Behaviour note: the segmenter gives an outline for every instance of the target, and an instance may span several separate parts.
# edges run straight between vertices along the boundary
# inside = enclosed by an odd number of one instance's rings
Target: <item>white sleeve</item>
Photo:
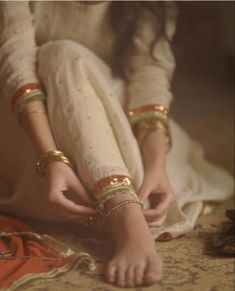
[[[129,74],[127,86],[128,109],[136,108],[152,104],[160,104],[167,108],[169,108],[172,98],[172,93],[170,87],[173,74],[175,67],[175,60],[172,52],[170,43],[164,38],[160,38],[153,47],[153,54],[155,58],[151,55],[151,45],[155,37],[157,24],[157,18],[149,11],[145,11],[141,20],[134,39],[134,52],[130,59],[129,66]],[[165,1],[164,4],[166,8],[166,34],[171,41],[175,31],[177,14],[176,3]]]
[[[35,31],[33,23],[33,18],[30,12],[29,3],[28,1],[0,1],[0,86],[4,96],[10,100],[17,90],[24,85],[32,83],[40,83],[36,73],[37,47],[35,41]]]

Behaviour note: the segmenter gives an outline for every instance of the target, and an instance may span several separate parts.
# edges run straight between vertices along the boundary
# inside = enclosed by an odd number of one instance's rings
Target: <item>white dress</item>
[[[150,104],[161,104],[168,108],[172,99],[170,83],[175,66],[175,61],[168,42],[161,38],[153,49],[158,60],[157,64],[149,53],[149,48],[154,36],[155,19],[147,11],[143,15],[134,40],[135,52],[127,65],[130,70],[128,84],[121,79],[113,77],[109,66],[113,42],[115,37],[109,25],[109,2],[104,2],[94,5],[87,5],[75,2],[22,2],[0,1],[0,84],[1,88],[0,111],[0,210],[32,218],[54,221],[63,221],[65,217],[53,210],[47,199],[47,186],[45,181],[35,173],[35,162],[38,156],[18,125],[16,118],[10,109],[11,98],[19,87],[25,84],[42,82],[46,90],[48,115],[57,146],[72,160],[76,167],[77,174],[88,190],[92,189],[95,181],[114,174],[133,176],[137,192],[143,180],[143,164],[138,146],[125,113],[128,109]],[[228,173],[206,161],[203,156],[203,150],[199,144],[192,139],[171,119],[173,146],[167,157],[167,170],[170,182],[177,195],[177,204],[170,210],[165,223],[162,227],[151,227],[154,239],[167,232],[176,237],[192,230],[203,206],[203,201],[221,201],[230,196],[233,190],[233,180]],[[173,3],[165,2],[167,14],[166,32],[171,39],[175,31],[176,9]]]

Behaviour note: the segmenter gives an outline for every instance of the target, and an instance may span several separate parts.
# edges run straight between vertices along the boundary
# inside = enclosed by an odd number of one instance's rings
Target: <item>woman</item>
[[[1,134],[1,173],[2,181],[0,207],[2,211],[39,219],[58,221],[72,220],[80,222],[87,216],[87,223],[101,220],[107,225],[116,241],[116,250],[113,258],[107,267],[107,280],[111,283],[127,287],[159,282],[162,277],[162,262],[155,250],[154,239],[161,237],[170,239],[190,231],[202,209],[203,200],[223,200],[232,192],[232,180],[226,173],[205,161],[202,156],[201,148],[188,137],[169,117],[169,106],[172,99],[170,84],[175,65],[170,45],[175,29],[176,6],[169,2],[57,2],[13,2],[3,1],[0,5],[1,37],[0,60],[1,64],[0,75],[2,91]],[[33,145],[29,144],[17,122],[17,118]],[[43,175],[44,179],[35,172],[35,163],[39,173]],[[174,145],[170,151],[171,139]],[[138,146],[133,131],[138,139]]]

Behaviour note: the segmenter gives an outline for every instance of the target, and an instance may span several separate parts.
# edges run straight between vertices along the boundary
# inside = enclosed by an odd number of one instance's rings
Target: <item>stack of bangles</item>
[[[114,175],[107,177],[100,180],[95,183],[93,190],[95,197],[98,202],[97,210],[100,215],[104,217],[108,217],[114,212],[118,209],[132,203],[141,205],[142,210],[143,208],[143,203],[139,201],[137,194],[135,193],[133,180],[130,177],[122,175]],[[109,201],[115,197],[122,195],[127,195],[127,194],[131,196],[131,199],[126,199],[116,204],[107,211],[105,209],[105,204]]]
[[[133,109],[128,112],[130,123],[137,138],[140,147],[141,149],[144,142],[149,134],[154,131],[159,131],[165,133],[167,138],[168,146],[168,152],[172,145],[172,141],[171,134],[169,126],[169,112],[164,106],[157,104],[152,105],[148,105]]]
[[[51,163],[58,161],[62,162],[73,168],[72,164],[68,158],[62,152],[58,150],[52,150],[54,151],[49,151],[41,155],[36,163],[36,169],[38,173],[39,174],[43,176],[45,175],[45,171],[48,165]]]
[[[20,123],[22,123],[21,116],[21,114],[24,109],[25,105],[29,103],[29,102],[38,101],[42,100],[42,101],[46,100],[46,98],[42,89],[42,85],[33,83],[31,84],[27,84],[18,89],[15,94],[12,100],[12,111],[16,113],[18,117]],[[45,113],[45,111],[43,110],[34,110],[36,111],[26,112],[29,114],[41,113]]]

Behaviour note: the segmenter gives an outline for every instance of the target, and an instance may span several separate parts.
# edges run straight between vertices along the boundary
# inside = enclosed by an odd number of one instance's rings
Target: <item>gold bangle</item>
[[[156,130],[159,131],[164,132],[168,140],[168,152],[172,145],[172,141],[169,126],[169,110],[163,106],[158,104],[150,104],[133,109],[128,111],[129,120],[135,134],[138,140],[141,149],[143,144],[149,133]]]
[[[69,165],[72,169],[73,167],[71,163],[67,157],[60,151],[59,150],[55,150],[53,151],[49,151],[41,155],[36,163],[36,169],[39,174],[43,176],[45,175],[45,170],[48,165],[53,162],[59,161]]]
[[[168,121],[168,117],[164,113],[156,111],[152,111],[150,112],[144,112],[140,114],[131,116],[129,119],[131,126],[134,127],[141,122],[145,121],[146,120],[153,119],[157,119],[161,121],[163,123],[167,125]]]
[[[113,207],[106,213],[105,213],[98,208],[97,207],[97,211],[101,214],[100,215],[104,217],[108,217],[114,212],[118,209],[125,206],[126,205],[131,203],[135,203],[141,205],[142,211],[143,209],[143,203],[138,200],[134,199],[130,200],[126,200],[119,203]]]
[[[148,119],[138,123],[134,128],[134,132],[137,138],[140,148],[142,148],[142,146],[149,133],[156,130],[157,131],[163,132],[166,136],[168,140],[168,150],[166,151],[169,151],[172,145],[172,142],[171,135],[168,123],[164,123],[160,120],[156,118],[151,118],[153,119]]]

